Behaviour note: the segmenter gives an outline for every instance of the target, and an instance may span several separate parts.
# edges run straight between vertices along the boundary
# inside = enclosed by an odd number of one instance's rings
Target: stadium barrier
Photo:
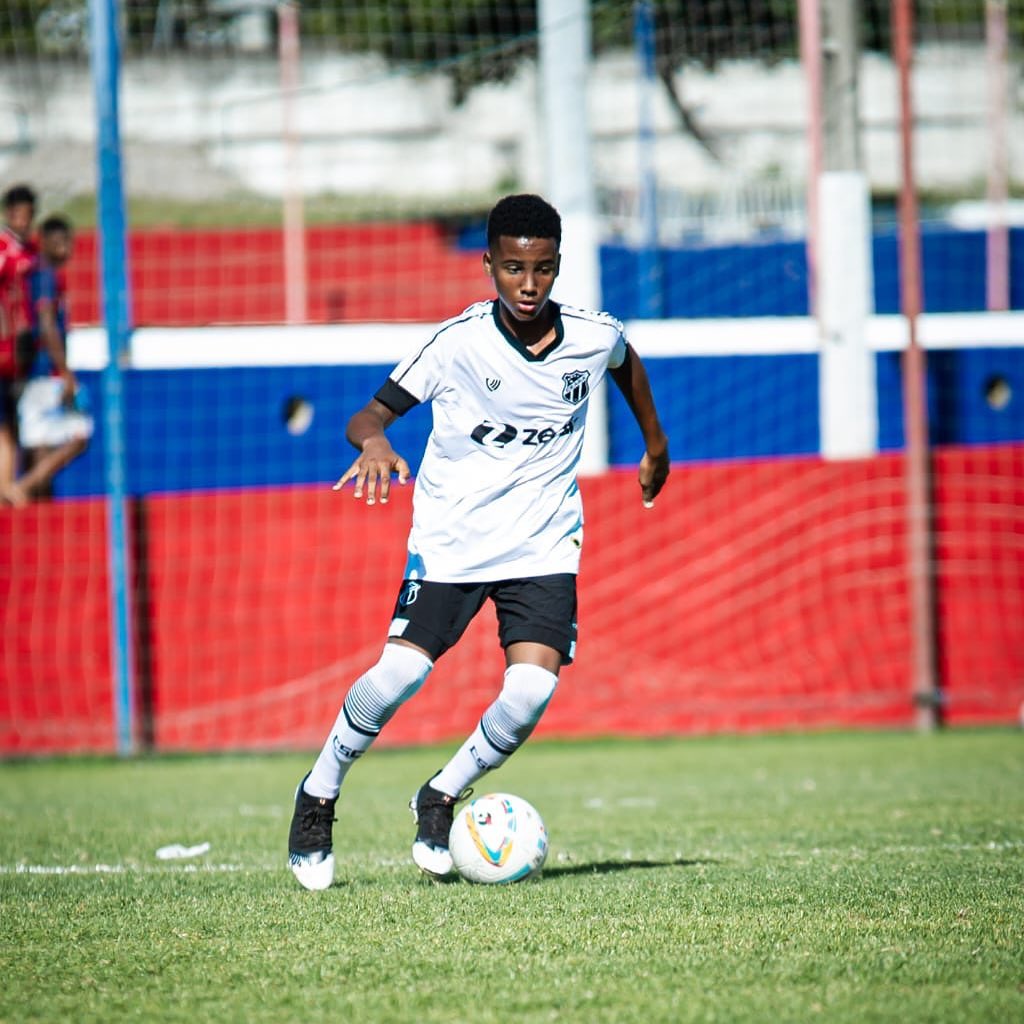
[[[312,323],[436,322],[479,298],[484,280],[479,257],[486,245],[482,228],[432,221],[313,226],[306,229],[308,318]],[[135,324],[154,326],[281,323],[286,320],[285,255],[279,228],[134,228],[127,239]],[[807,247],[803,239],[768,236],[758,241],[664,247],[656,254],[661,267],[663,315],[668,319],[808,315]],[[986,232],[936,222],[922,227],[924,308],[931,313],[986,310]],[[601,290],[605,307],[626,319],[642,316],[641,255],[633,246],[608,244],[601,248]],[[98,255],[95,232],[82,228],[67,274],[74,323],[100,323]],[[896,230],[880,227],[872,240],[875,311],[883,314],[900,312]],[[1011,228],[1007,241],[1011,266],[1024,265],[1024,228]],[[1009,309],[1024,309],[1024,273],[1010,276]]]
[[[819,457],[815,333],[809,320],[629,323],[632,341],[645,358],[673,446],[674,476],[653,513],[641,510],[632,467],[639,454],[638,436],[619,398],[611,395],[611,470],[582,481],[587,520],[580,598],[580,651],[540,729],[544,735],[667,734],[800,728],[908,726],[912,721],[905,489],[897,361],[904,331],[897,318],[879,317],[868,328],[878,366],[880,454],[835,462]],[[342,437],[345,418],[375,390],[396,358],[430,329],[421,325],[137,331],[125,381],[140,743],[156,751],[316,747],[350,680],[377,656],[402,570],[411,488],[399,488],[391,505],[370,510],[329,486],[351,458]],[[953,725],[1015,721],[1024,698],[1024,410],[1024,316],[923,317],[921,336],[931,350],[935,571],[944,718]],[[107,557],[100,430],[89,452],[60,477],[61,501],[0,513],[3,656],[0,660],[0,751],[7,755],[114,750]],[[491,613],[485,612],[381,739],[394,745],[462,736],[492,695],[502,670]],[[72,354],[87,385],[104,359],[99,331],[73,334]],[[430,422],[420,409],[396,424],[394,441],[415,462]]]

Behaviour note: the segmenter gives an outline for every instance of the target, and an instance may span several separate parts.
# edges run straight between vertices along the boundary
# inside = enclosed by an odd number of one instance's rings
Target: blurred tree
[[[300,6],[304,47],[378,53],[392,61],[443,67],[455,82],[457,99],[478,82],[500,80],[513,73],[522,58],[536,54],[537,0],[308,0]],[[663,76],[690,62],[710,69],[729,59],[781,60],[797,56],[798,0],[654,0],[659,68]],[[127,53],[142,54],[157,49],[202,50],[231,46],[222,25],[231,15],[218,0],[121,0]],[[88,0],[0,0],[0,53],[28,59],[48,55],[48,43],[39,41],[39,20],[54,29],[53,40],[70,24],[87,24]],[[918,39],[981,39],[984,15],[984,0],[914,0]],[[592,0],[594,48],[598,51],[631,46],[633,0]],[[861,0],[862,38],[865,49],[889,52],[891,0]],[[1010,38],[1024,38],[1024,3],[1013,0],[1009,3]]]

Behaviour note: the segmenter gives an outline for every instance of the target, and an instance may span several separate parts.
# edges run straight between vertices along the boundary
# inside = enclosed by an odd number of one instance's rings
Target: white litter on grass
[[[164,846],[156,850],[156,857],[161,860],[187,859],[203,855],[209,851],[212,846],[208,841],[192,846],[185,846],[181,844],[173,844]]]
[[[292,807],[286,808],[279,805],[259,806],[248,804],[243,804],[239,806],[239,815],[246,817],[268,817],[278,819],[283,818],[286,812],[290,815],[292,812]]]
[[[615,806],[631,809],[635,808],[644,809],[657,807],[656,799],[648,797],[623,797],[608,801],[601,797],[592,797],[583,802],[586,808],[592,810],[600,810],[608,806]]]

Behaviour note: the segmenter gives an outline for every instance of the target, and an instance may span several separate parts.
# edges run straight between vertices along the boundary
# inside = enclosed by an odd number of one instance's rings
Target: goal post
[[[134,753],[137,739],[135,664],[136,650],[125,463],[124,382],[121,368],[130,362],[131,303],[122,176],[119,99],[120,79],[120,49],[117,0],[90,0],[91,50],[96,109],[97,217],[101,256],[103,310],[108,356],[102,375],[102,406],[105,439],[104,452],[107,515],[112,685],[116,750],[122,756]]]
[[[1009,35],[1007,0],[985,0],[985,30],[988,76],[989,80],[988,127],[990,157],[987,180],[988,221],[986,241],[987,309],[994,311],[1008,310],[1010,306],[1010,257],[1007,218],[1009,163],[1008,143],[1010,88],[1008,53]]]
[[[924,732],[934,729],[940,722],[941,698],[936,662],[932,472],[928,420],[926,361],[917,330],[922,305],[921,250],[914,156],[914,108],[911,78],[914,19],[912,0],[894,0],[892,9],[893,57],[897,70],[899,94],[901,184],[899,194],[899,251],[901,310],[906,321],[908,342],[902,360],[905,435],[908,579],[911,602],[913,661],[912,685],[917,727]]]

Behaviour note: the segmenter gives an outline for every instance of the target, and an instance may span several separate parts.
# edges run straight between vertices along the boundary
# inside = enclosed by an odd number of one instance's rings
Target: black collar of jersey
[[[500,299],[494,299],[492,307],[492,314],[496,327],[508,343],[525,359],[532,362],[542,361],[561,344],[564,337],[564,327],[558,304],[549,299],[549,305],[553,308],[555,336],[552,342],[539,353],[535,354],[507,328],[500,314]]]

